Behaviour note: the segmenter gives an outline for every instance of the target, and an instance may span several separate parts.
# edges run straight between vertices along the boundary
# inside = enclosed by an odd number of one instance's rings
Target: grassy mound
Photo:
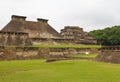
[[[100,63],[91,61],[83,60],[74,60],[65,61],[67,60],[61,61],[59,61],[50,63],[46,63],[45,60],[23,60],[19,61],[1,61],[0,64],[0,82],[120,82],[120,65],[114,64]]]

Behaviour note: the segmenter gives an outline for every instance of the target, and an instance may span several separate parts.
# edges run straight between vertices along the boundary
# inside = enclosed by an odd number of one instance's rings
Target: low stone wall
[[[36,59],[43,58],[47,58],[52,56],[53,57],[57,57],[59,58],[64,57],[68,57],[69,55],[83,53],[89,52],[90,53],[97,53],[97,49],[93,49],[87,48],[88,49],[80,48],[45,48],[31,47],[0,47],[0,60],[9,60],[20,59],[18,60],[25,59]]]
[[[99,53],[97,57],[96,58],[97,61],[107,62],[112,63],[120,63],[120,46],[103,46],[99,51]]]

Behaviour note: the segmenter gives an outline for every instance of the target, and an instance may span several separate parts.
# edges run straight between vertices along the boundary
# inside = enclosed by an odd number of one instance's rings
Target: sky
[[[106,27],[110,27],[116,25],[120,25],[120,0],[1,0],[0,5],[0,28],[2,29],[11,19],[11,15],[15,15],[26,16],[27,18],[26,20],[32,21],[36,21],[37,18],[41,18],[48,19],[49,21],[48,23],[55,29],[59,32],[61,32],[59,31],[65,27],[63,26],[78,26],[84,29],[84,31],[90,31],[98,29],[102,29]]]

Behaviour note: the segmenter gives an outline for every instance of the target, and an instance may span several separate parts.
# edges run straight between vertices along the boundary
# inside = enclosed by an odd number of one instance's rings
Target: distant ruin
[[[8,45],[22,46],[34,44],[58,44],[65,43],[70,44],[68,43],[73,44],[95,44],[96,42],[92,37],[88,36],[86,32],[83,31],[83,28],[81,28],[77,26],[66,26],[63,30],[62,28],[61,33],[59,33],[52,27],[48,24],[48,20],[46,19],[37,18],[37,21],[27,21],[25,16],[22,16],[12,15],[11,20],[0,32],[0,36],[1,40],[0,38],[1,43],[0,45],[6,45],[10,46]],[[4,38],[5,36],[5,42],[2,42]],[[6,41],[9,40],[8,42]],[[19,40],[20,39],[22,40]],[[20,41],[17,41],[18,40]]]
[[[81,44],[81,43],[84,44],[92,44],[96,43],[95,39],[94,41],[93,38],[88,35],[87,32],[84,32],[82,27],[81,29],[79,26],[65,26],[65,28],[61,30],[61,35],[62,35],[64,39],[73,39],[74,41],[74,43]]]

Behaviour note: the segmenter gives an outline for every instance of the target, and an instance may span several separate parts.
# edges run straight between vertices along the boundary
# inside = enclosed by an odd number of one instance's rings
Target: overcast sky
[[[0,28],[3,28],[11,19],[11,15],[18,15],[27,16],[27,20],[34,21],[36,21],[37,18],[42,18],[49,19],[49,24],[53,27],[58,31],[59,31],[65,27],[63,26],[79,26],[83,28],[84,28],[85,31],[89,31],[97,29],[101,29],[105,27],[117,25],[120,25],[120,0],[1,0],[0,5]]]

